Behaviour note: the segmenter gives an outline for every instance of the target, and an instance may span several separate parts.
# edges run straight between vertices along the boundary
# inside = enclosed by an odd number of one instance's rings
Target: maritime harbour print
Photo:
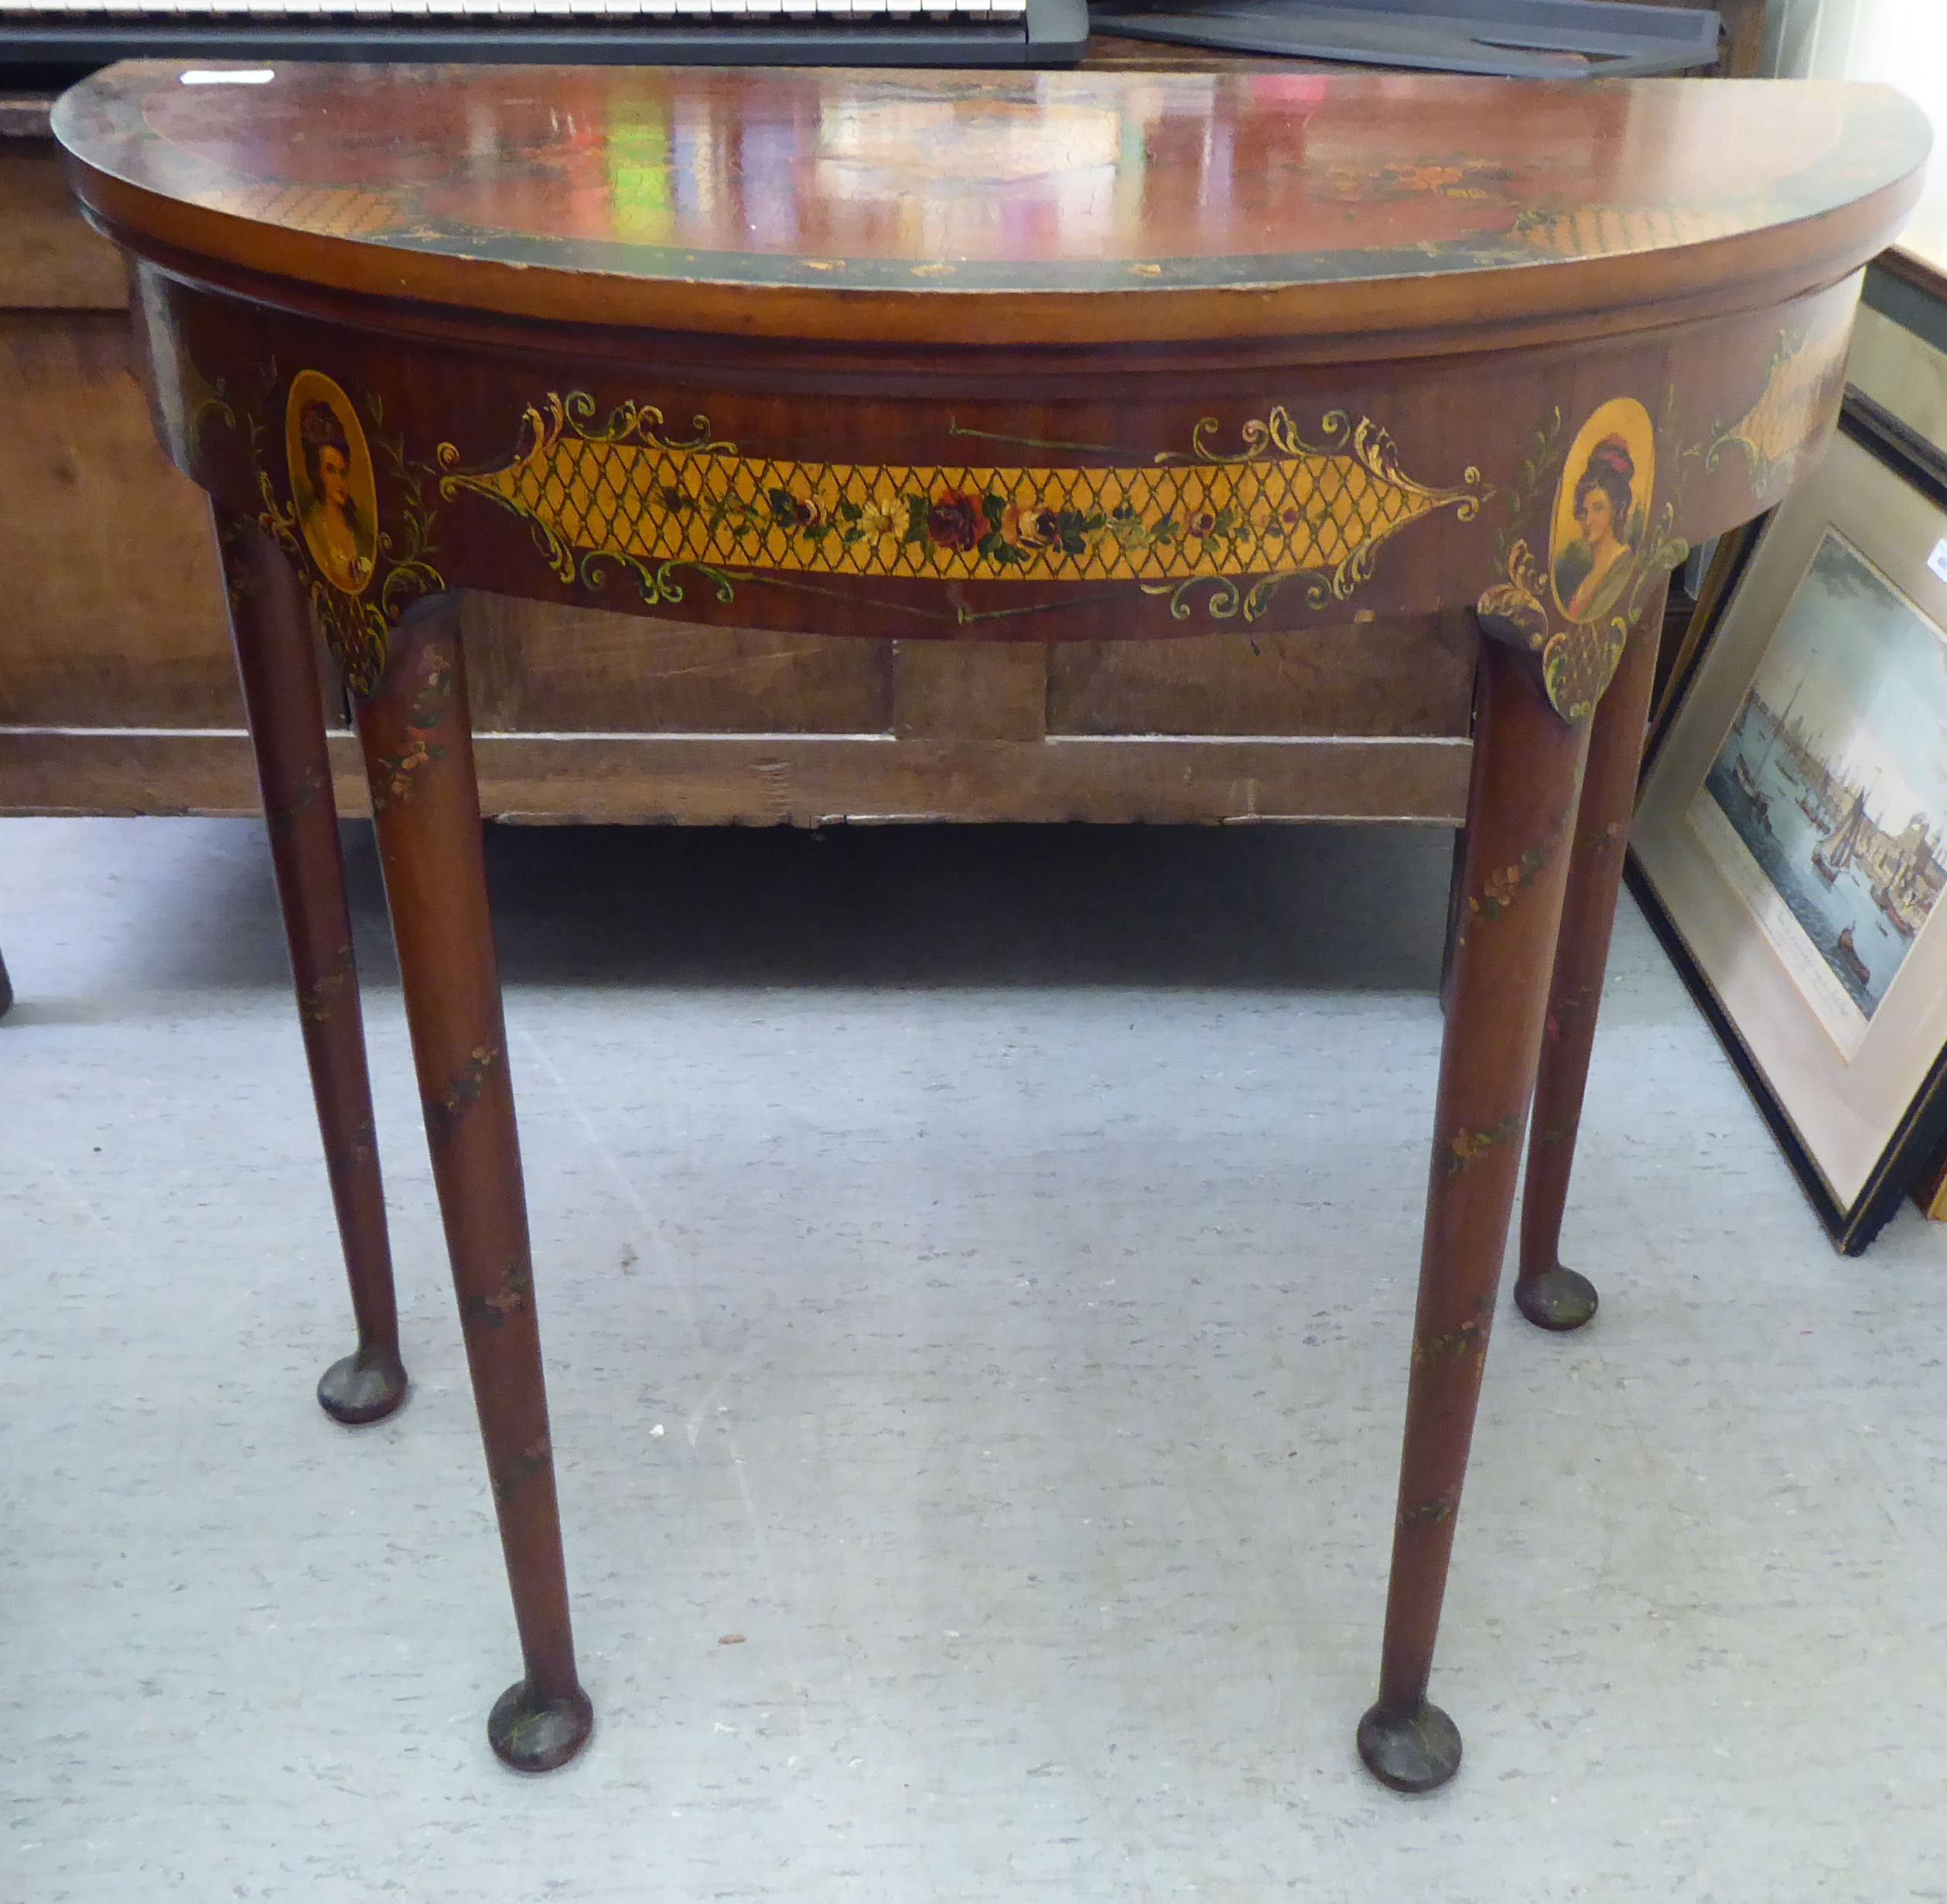
[[[293,377],[286,404],[286,448],[292,500],[302,539],[317,572],[334,588],[347,595],[360,595],[373,579],[377,551],[377,506],[372,459],[354,406],[341,387],[320,372],[306,369]]]
[[[1855,1054],[1947,883],[1947,635],[1843,535],[1829,527],[1786,609],[1755,677],[1690,809],[1691,827],[1720,870],[1747,901],[1760,926],[1843,1056]]]
[[[1551,524],[1550,576],[1556,610],[1573,624],[1591,624],[1615,613],[1626,599],[1643,558],[1655,481],[1655,428],[1644,405],[1632,398],[1617,398],[1603,404],[1584,423],[1567,452]]]

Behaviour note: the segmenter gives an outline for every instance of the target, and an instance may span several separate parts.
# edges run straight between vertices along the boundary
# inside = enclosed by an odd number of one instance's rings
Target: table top
[[[967,343],[1286,336],[1499,325],[1536,314],[1606,311],[1775,279],[1781,226],[1804,283],[1915,194],[1931,135],[1922,114],[1891,88],[1781,82],[1542,83],[1267,70],[1014,73],[791,69],[284,67],[258,81],[188,80],[179,62],[139,62],[97,74],[60,101],[54,121],[85,204],[117,237],[318,285],[522,317],[743,334]]]

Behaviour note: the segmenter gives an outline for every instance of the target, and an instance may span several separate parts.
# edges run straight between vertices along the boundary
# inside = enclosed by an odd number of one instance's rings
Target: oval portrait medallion
[[[287,450],[292,497],[304,540],[316,570],[332,586],[348,595],[360,594],[371,581],[375,565],[377,533],[375,482],[371,456],[352,404],[339,385],[320,373],[306,369],[293,378],[287,403]]]
[[[1633,398],[1616,398],[1600,405],[1582,426],[1569,449],[1552,519],[1549,567],[1556,606],[1571,623],[1589,623],[1617,612],[1636,575],[1648,522],[1654,483],[1654,426],[1645,408]]]

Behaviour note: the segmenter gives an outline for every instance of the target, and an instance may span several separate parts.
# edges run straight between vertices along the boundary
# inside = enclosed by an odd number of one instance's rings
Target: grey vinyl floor
[[[1908,1210],[1861,1261],[1834,1255],[1706,1026],[1624,903],[1566,1252],[1604,1291],[1595,1325],[1557,1340],[1504,1311],[1494,1338],[1433,1689],[1466,1735],[1466,1763],[1444,1792],[1404,1801],[1368,1781],[1351,1734],[1373,1692],[1435,1057],[1446,836],[1409,831],[494,832],[490,841],[579,1647],[599,1729],[570,1769],[524,1781],[490,1757],[483,1716],[517,1666],[367,834],[347,829],[412,1394],[392,1421],[342,1430],[310,1397],[349,1328],[264,849],[254,823],[190,821],[10,821],[0,827],[0,934],[20,999],[0,1032],[0,1787],[6,1904],[206,1900],[978,1900],[1872,1901],[1946,1897],[1947,1235]]]

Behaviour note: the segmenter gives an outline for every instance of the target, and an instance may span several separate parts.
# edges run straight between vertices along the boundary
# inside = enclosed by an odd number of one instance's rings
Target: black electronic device
[[[1629,0],[1097,0],[1091,12],[1095,32],[1181,45],[1423,70],[1528,78],[1628,77],[1693,70],[1713,64],[1717,56],[1720,21],[1714,11],[1633,3]]]
[[[1087,0],[0,0],[0,72],[31,67],[83,70],[120,59],[154,57],[217,60],[463,61],[558,63],[1003,67],[1070,65],[1081,57],[1089,32]]]

